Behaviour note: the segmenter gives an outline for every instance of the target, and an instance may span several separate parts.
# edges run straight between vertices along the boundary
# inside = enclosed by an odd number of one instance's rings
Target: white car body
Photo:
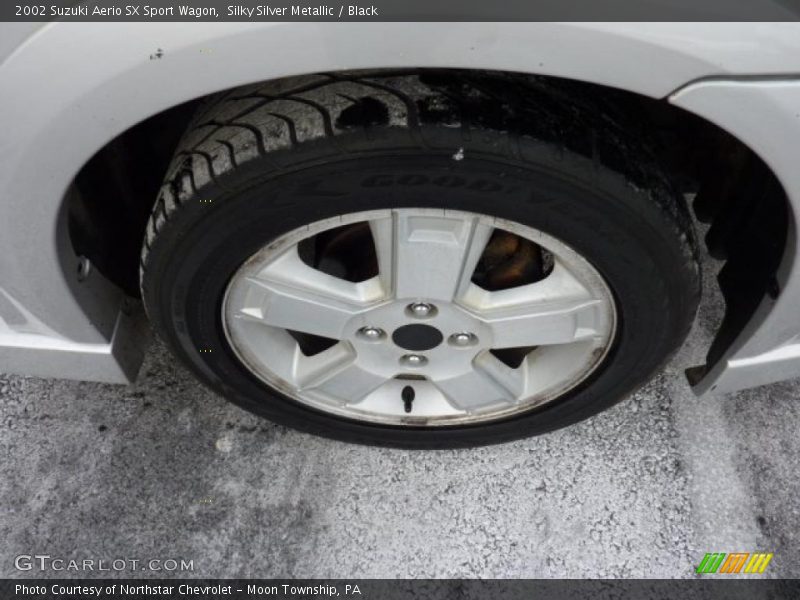
[[[796,233],[800,208],[800,174],[796,153],[800,142],[800,25],[736,23],[372,23],[0,23],[0,327],[0,372],[123,383],[135,377],[148,339],[146,321],[125,299],[123,294],[94,269],[84,278],[67,236],[64,213],[65,195],[79,170],[95,153],[117,135],[146,118],[185,101],[242,84],[300,74],[347,69],[406,67],[477,68],[557,76],[608,86],[667,101],[720,126],[753,150],[771,169],[784,188],[791,208],[787,247],[777,276],[780,292],[775,298],[767,296],[724,354],[695,385],[696,392],[733,390],[800,376],[800,267]]]

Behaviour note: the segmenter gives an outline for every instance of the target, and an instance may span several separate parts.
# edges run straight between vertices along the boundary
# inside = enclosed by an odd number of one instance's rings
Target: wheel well
[[[132,127],[115,138],[98,151],[77,174],[74,183],[76,193],[72,195],[67,207],[69,233],[76,255],[88,258],[101,273],[131,296],[138,297],[138,261],[146,223],[174,151],[195,110],[198,99],[163,111]]]
[[[584,98],[608,108],[609,112],[649,140],[652,150],[680,193],[696,196],[693,206],[697,219],[710,224],[705,240],[712,256],[726,261],[717,279],[726,303],[726,312],[707,357],[707,365],[688,370],[689,380],[697,380],[720,358],[756,310],[764,295],[778,295],[778,283],[775,276],[786,247],[789,211],[785,193],[770,169],[745,145],[710,122],[661,100],[595,84],[543,77],[574,98]],[[138,263],[146,222],[178,143],[203,97],[160,112],[132,127],[104,146],[88,161],[75,178],[75,192],[68,205],[69,232],[76,254],[88,258],[100,272],[131,296],[139,296]]]

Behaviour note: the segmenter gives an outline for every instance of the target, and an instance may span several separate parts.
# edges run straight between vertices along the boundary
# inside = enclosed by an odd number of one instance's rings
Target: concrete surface
[[[662,374],[624,403],[580,425],[537,438],[476,450],[417,452],[366,448],[318,439],[263,422],[203,389],[158,343],[150,351],[138,383],[131,388],[0,375],[0,577],[77,575],[69,572],[21,573],[14,568],[14,556],[39,553],[69,559],[192,559],[195,577],[690,577],[705,552],[769,551],[776,553],[766,575],[800,577],[800,481],[796,475],[800,452],[800,382],[794,381],[729,396],[695,399],[684,381],[681,369],[699,359],[720,316],[720,301],[710,292],[686,346]],[[705,265],[709,284],[716,264]],[[125,571],[124,576],[166,575]]]

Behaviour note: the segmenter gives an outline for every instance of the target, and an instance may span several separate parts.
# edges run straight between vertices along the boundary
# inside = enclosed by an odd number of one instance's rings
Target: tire
[[[348,442],[411,448],[442,448],[484,445],[539,434],[583,420],[615,404],[652,376],[687,336],[698,304],[700,284],[694,236],[687,211],[649,151],[646,139],[605,99],[577,94],[574,84],[495,72],[422,71],[406,72],[356,72],[294,78],[237,89],[209,99],[201,107],[180,144],[147,226],[141,261],[142,296],[149,316],[158,333],[202,381],[237,405],[282,425]],[[616,314],[615,334],[601,363],[580,383],[540,406],[489,421],[432,427],[415,421],[399,425],[363,421],[327,412],[299,401],[253,373],[233,347],[222,320],[227,285],[248,259],[283,235],[314,222],[362,211],[405,208],[457,210],[507,220],[543,232],[567,245],[590,263],[610,289]]]

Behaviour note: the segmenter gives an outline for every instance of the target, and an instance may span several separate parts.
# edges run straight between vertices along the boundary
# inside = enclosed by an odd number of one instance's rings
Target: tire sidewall
[[[285,425],[337,439],[374,444],[429,448],[479,445],[513,439],[547,431],[579,421],[614,404],[652,374],[681,341],[687,329],[687,296],[696,282],[690,281],[679,241],[673,233],[674,226],[647,194],[630,186],[624,178],[581,157],[556,153],[537,145],[528,149],[525,162],[478,149],[467,153],[463,160],[454,160],[451,153],[378,149],[322,158],[311,152],[292,169],[276,169],[263,159],[255,159],[208,186],[180,210],[180,218],[166,223],[150,250],[143,288],[147,307],[157,329],[205,382],[240,406]],[[487,214],[541,230],[576,250],[602,275],[616,298],[618,320],[616,341],[603,364],[577,388],[538,409],[503,420],[468,426],[425,428],[396,427],[363,423],[324,413],[286,397],[265,385],[240,364],[226,341],[221,322],[221,302],[230,277],[246,259],[278,237],[305,224],[347,213],[390,208],[439,208]]]

